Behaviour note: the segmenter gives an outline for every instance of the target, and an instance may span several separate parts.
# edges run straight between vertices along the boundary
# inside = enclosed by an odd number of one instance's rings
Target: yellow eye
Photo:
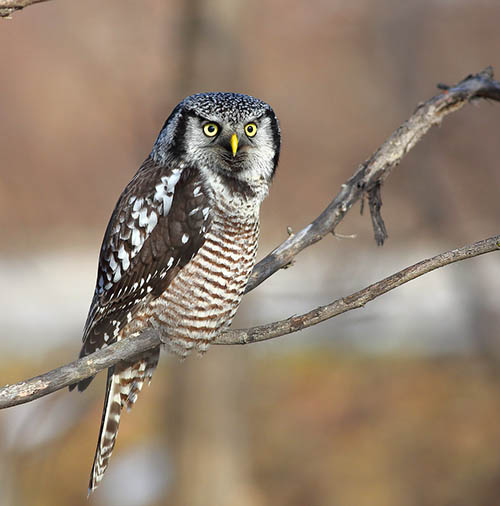
[[[257,126],[256,124],[252,122],[247,124],[244,129],[247,136],[249,137],[253,137],[256,135],[257,131]]]
[[[208,123],[203,126],[203,131],[205,135],[209,137],[213,137],[218,133],[219,129],[218,125],[215,123]]]

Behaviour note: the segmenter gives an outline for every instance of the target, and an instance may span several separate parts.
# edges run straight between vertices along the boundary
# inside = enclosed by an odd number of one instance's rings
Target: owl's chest
[[[172,281],[165,292],[155,302],[155,318],[165,332],[166,341],[174,351],[183,354],[194,346],[201,352],[224,325],[230,324],[240,302],[255,261],[258,240],[259,226],[258,219],[244,223],[215,220],[211,229],[206,235],[205,241],[191,261],[182,269]]]

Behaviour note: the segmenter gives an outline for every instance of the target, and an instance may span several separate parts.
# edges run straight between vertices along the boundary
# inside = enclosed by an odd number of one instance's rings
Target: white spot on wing
[[[120,259],[124,259],[122,258],[128,257],[128,253],[126,252],[123,244],[121,244],[117,254],[117,257]]]
[[[149,217],[149,220],[147,224],[146,232],[149,234],[150,234],[157,224],[158,222],[158,217],[157,215],[153,210]]]
[[[133,211],[139,211],[143,205],[144,201],[144,199],[140,198],[134,202],[133,209]]]
[[[108,258],[109,265],[111,269],[112,270],[114,271],[118,265],[114,257],[114,255],[115,254],[111,253]]]
[[[121,278],[121,271],[120,266],[117,266],[116,270],[114,272],[113,278],[113,282],[118,282]]]
[[[139,226],[141,227],[145,227],[148,223],[148,209],[144,207],[139,211]]]
[[[175,186],[179,180],[181,173],[181,169],[174,169],[169,176],[163,176],[161,179],[161,183],[158,183],[155,187],[154,201],[161,202],[163,203],[163,215],[166,216],[170,209],[174,192]]]
[[[132,230],[132,234],[131,241],[132,245],[137,247],[138,246],[142,246],[141,235],[139,229],[135,228]]]
[[[127,270],[130,264],[130,259],[129,255],[125,249],[124,244],[121,244],[117,254],[117,257],[121,260],[123,272]]]
[[[185,244],[187,243],[189,239],[189,235],[185,234],[184,233],[181,239],[181,241],[184,245]]]
[[[166,216],[167,216],[170,210],[171,205],[172,201],[172,196],[167,193],[167,194],[164,195],[163,200],[163,215]]]

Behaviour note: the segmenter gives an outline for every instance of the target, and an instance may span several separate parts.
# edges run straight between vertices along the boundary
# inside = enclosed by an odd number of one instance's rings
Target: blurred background
[[[200,91],[240,91],[270,102],[281,120],[283,139],[282,157],[271,195],[263,207],[260,258],[286,238],[288,225],[296,232],[320,213],[351,174],[418,105],[436,93],[437,82],[452,84],[490,64],[500,73],[500,3],[495,0],[341,1],[143,0],[50,1],[29,8],[0,23],[0,384],[12,383],[72,361],[79,353],[81,334],[94,287],[98,253],[103,232],[119,194],[144,159],[170,110],[185,96]],[[62,391],[32,403],[0,412],[0,505],[241,506],[282,505],[301,506],[497,505],[500,492],[500,370],[499,257],[493,254],[441,269],[380,298],[363,308],[301,333],[246,347],[213,347],[202,359],[194,355],[183,363],[164,354],[151,386],[143,391],[134,409],[123,416],[117,446],[102,485],[87,502],[86,491],[101,416],[105,374],[101,374],[83,395]],[[497,104],[480,102],[450,116],[408,155],[383,187],[383,213],[390,237],[383,248],[375,247],[369,217],[353,208],[336,232],[356,236],[353,240],[328,237],[298,256],[293,267],[278,273],[245,298],[234,327],[252,326],[300,313],[357,290],[416,261],[499,232],[500,110]]]

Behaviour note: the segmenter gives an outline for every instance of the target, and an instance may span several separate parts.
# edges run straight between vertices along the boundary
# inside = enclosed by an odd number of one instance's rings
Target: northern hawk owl
[[[204,352],[213,338],[232,321],[255,262],[259,229],[259,212],[262,201],[266,197],[277,166],[280,150],[280,133],[278,121],[271,107],[261,100],[242,94],[217,92],[196,94],[186,98],[176,106],[161,130],[151,152],[121,195],[109,221],[100,252],[96,287],[84,331],[80,358],[121,339],[132,339],[146,329],[153,328],[160,332],[169,351],[185,357],[192,349]],[[109,369],[102,420],[89,486],[90,492],[99,484],[108,465],[118,431],[121,409],[132,406],[146,379],[150,380],[159,358],[159,346],[130,362],[117,364]],[[91,378],[78,383],[78,390],[85,390]]]

